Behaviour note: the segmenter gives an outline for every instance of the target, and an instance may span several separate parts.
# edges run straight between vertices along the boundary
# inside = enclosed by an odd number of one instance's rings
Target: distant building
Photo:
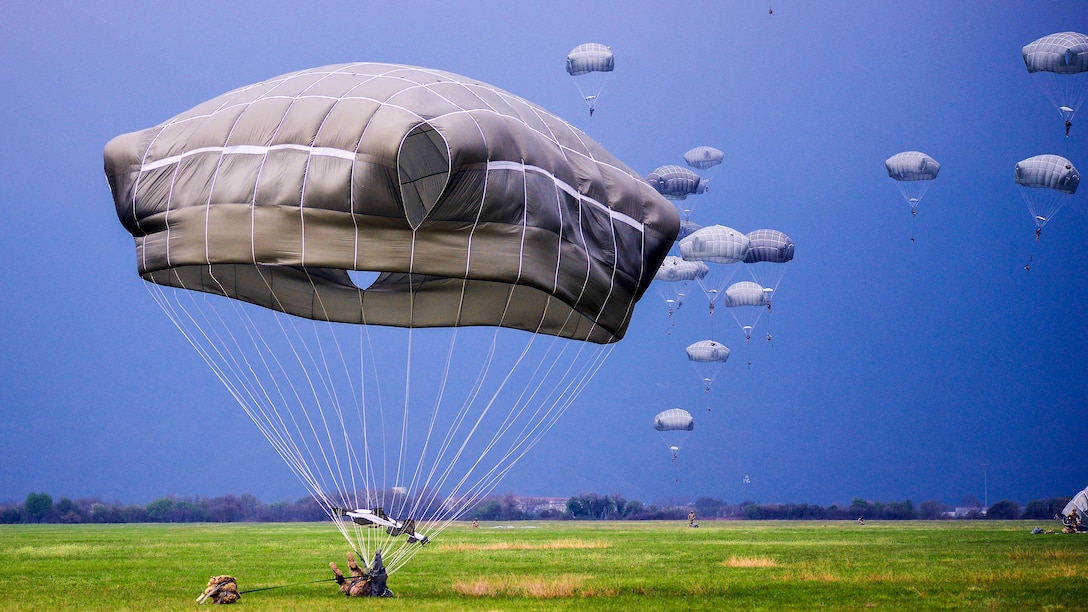
[[[977,507],[956,507],[953,512],[946,512],[945,515],[951,518],[974,518],[986,516],[986,509],[980,506]]]

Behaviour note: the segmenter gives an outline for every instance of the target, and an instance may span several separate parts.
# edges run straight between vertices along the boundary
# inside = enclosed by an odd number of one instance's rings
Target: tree
[[[1001,520],[1014,520],[1019,518],[1020,514],[1020,510],[1019,506],[1016,502],[1009,500],[1001,500],[990,506],[986,513],[986,517],[990,519]]]
[[[1053,519],[1064,507],[1069,501],[1070,497],[1062,497],[1043,500],[1031,500],[1025,507],[1021,515],[1022,519],[1045,520]]]
[[[937,519],[942,518],[944,514],[947,510],[947,506],[937,500],[929,500],[919,503],[919,517],[923,519]]]
[[[53,500],[48,494],[42,493],[35,493],[31,492],[27,497],[24,503],[24,511],[29,518],[36,522],[40,522],[49,512],[52,508],[53,504]]]

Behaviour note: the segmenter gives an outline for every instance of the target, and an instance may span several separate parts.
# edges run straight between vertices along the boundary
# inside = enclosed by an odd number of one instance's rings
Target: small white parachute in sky
[[[719,372],[730,356],[730,350],[722,344],[713,340],[702,340],[689,345],[685,350],[688,358],[704,386],[704,393],[709,393],[713,382]]]
[[[737,268],[734,264],[744,261],[751,242],[746,235],[732,228],[719,225],[712,225],[697,230],[680,241],[680,251],[683,258],[688,261],[699,261],[711,264],[708,273],[698,281],[709,302],[710,315],[713,315],[715,301],[732,278]]]
[[[686,261],[680,257],[670,255],[666,257],[655,276],[654,284],[665,303],[668,311],[668,316],[671,320],[673,312],[681,306],[687,294],[691,282],[700,280],[708,273],[709,269],[705,263],[696,261]]]
[[[1044,92],[1065,122],[1066,136],[1068,137],[1073,118],[1088,96],[1088,67],[1088,36],[1077,32],[1059,32],[1042,37],[1023,47],[1022,54],[1027,71],[1040,83]]]
[[[602,92],[609,75],[614,69],[614,57],[610,46],[598,43],[584,43],[576,47],[569,52],[566,59],[566,71],[572,78],[579,92],[582,96],[589,110],[591,118],[595,110],[595,105]]]
[[[781,231],[770,229],[760,229],[748,233],[749,247],[744,262],[746,268],[754,281],[763,287],[769,305],[774,293],[777,289],[786,270],[784,264],[794,260],[795,245],[791,238]]]
[[[750,281],[741,281],[731,285],[725,290],[724,304],[729,310],[749,341],[756,325],[763,313],[770,304],[767,292],[760,284]]]
[[[683,157],[686,163],[693,168],[704,170],[709,169],[722,163],[725,155],[724,152],[716,148],[708,146],[699,146],[691,149],[685,153]]]
[[[677,470],[676,463],[679,451],[682,445],[694,428],[694,420],[691,414],[684,409],[674,408],[659,412],[654,418],[654,428],[659,434],[671,453],[674,470]],[[678,481],[678,471],[675,479]]]
[[[1015,165],[1014,178],[1027,205],[1037,227],[1035,238],[1039,238],[1042,229],[1065,204],[1071,200],[1079,185],[1080,178],[1079,173],[1069,160],[1058,155],[1044,154],[1022,160]]]

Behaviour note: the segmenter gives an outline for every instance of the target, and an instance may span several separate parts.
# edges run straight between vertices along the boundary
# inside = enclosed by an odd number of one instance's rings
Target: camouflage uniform
[[[371,586],[370,583],[370,577],[365,570],[358,565],[352,553],[348,553],[347,556],[349,568],[351,572],[351,579],[348,580],[334,562],[330,562],[330,566],[335,576],[341,591],[344,595],[353,597],[366,596],[370,595]]]
[[[230,604],[239,600],[240,596],[236,580],[232,576],[226,575],[220,575],[211,577],[202,596],[198,601],[203,604],[207,599],[211,599],[214,604]]]

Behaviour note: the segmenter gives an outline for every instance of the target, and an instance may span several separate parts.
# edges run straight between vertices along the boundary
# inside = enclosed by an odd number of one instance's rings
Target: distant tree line
[[[733,505],[713,497],[700,497],[688,504],[650,505],[615,494],[584,493],[571,497],[564,503],[541,503],[540,498],[521,498],[511,492],[482,500],[461,518],[487,521],[546,520],[686,520],[689,510],[695,510],[698,519],[767,520],[852,520],[862,517],[867,520],[932,520],[953,518],[949,507],[934,499],[916,505],[910,501],[872,502],[856,497],[849,506],[801,504],[760,504],[748,501]],[[31,523],[252,522],[327,521],[326,512],[311,498],[267,504],[248,494],[201,498],[164,497],[142,506],[103,501],[97,498],[70,499],[65,496],[56,501],[46,493],[30,493],[22,503],[0,503],[0,524]],[[1011,500],[998,501],[983,512],[979,508],[954,518],[1013,520],[1049,520],[1061,511],[1071,498],[1065,497],[1031,501],[1023,507]]]

